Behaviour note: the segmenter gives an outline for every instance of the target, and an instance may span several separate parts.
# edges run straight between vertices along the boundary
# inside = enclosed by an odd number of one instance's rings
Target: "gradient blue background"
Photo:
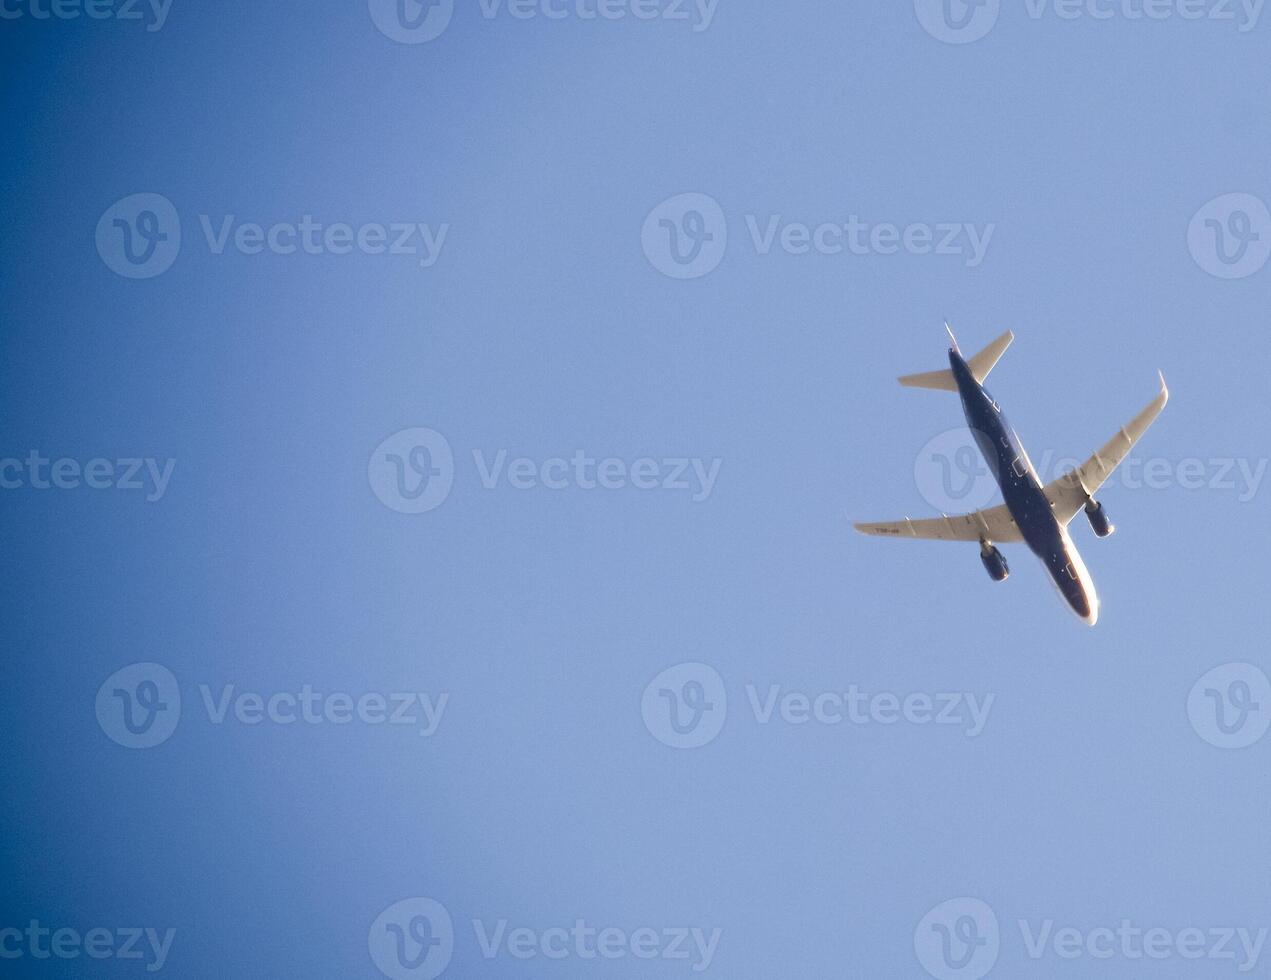
[[[374,977],[366,930],[394,900],[424,894],[447,905],[459,935],[448,977],[694,976],[686,962],[481,959],[470,922],[722,928],[711,976],[920,978],[911,936],[929,907],[960,894],[985,898],[1004,921],[999,977],[1235,976],[1232,963],[1026,960],[1016,918],[1080,925],[1269,926],[1266,744],[1224,753],[1196,736],[1184,710],[1191,683],[1218,663],[1267,660],[1267,491],[1242,504],[1231,490],[1109,490],[1103,499],[1121,530],[1105,543],[1074,527],[1105,604],[1094,631],[1067,613],[1026,551],[1009,549],[1018,574],[995,587],[970,546],[882,542],[854,535],[850,521],[931,513],[913,483],[915,453],[960,418],[955,398],[897,388],[894,375],[941,366],[947,315],[970,350],[1009,327],[1018,337],[991,384],[1030,449],[1085,456],[1150,398],[1161,367],[1175,396],[1142,448],[1165,459],[1266,456],[1269,270],[1233,283],[1208,276],[1187,253],[1186,224],[1202,203],[1231,190],[1271,197],[1270,25],[1033,20],[1012,3],[984,41],[954,48],[924,33],[910,4],[721,3],[709,31],[674,22],[484,19],[463,0],[446,35],[420,47],[389,42],[359,4],[175,4],[162,31],[111,21],[0,22],[4,208],[0,456],[174,456],[174,480],[158,504],[120,491],[3,491],[1,925],[177,927],[166,976]],[[198,704],[198,683],[250,690],[449,691],[451,703],[435,738],[385,726],[213,726]],[[994,692],[993,717],[978,740],[936,727],[757,725],[744,701],[750,683],[809,691]],[[997,223],[984,265],[938,256],[756,256],[742,222],[747,213],[796,219]],[[723,457],[715,493],[483,490],[470,453]],[[247,221],[450,222],[441,261],[425,270],[409,257],[210,254],[196,225],[201,212]],[[456,450],[457,481],[445,505],[421,517],[392,513],[369,491],[366,459],[386,435],[416,424],[438,429]],[[650,677],[681,660],[712,664],[729,685],[729,720],[718,740],[695,752],[667,749],[644,729],[639,698]],[[98,685],[121,665],[161,661],[181,679],[186,714],[171,741],[133,752],[106,739],[92,709]],[[691,283],[662,277],[641,253],[640,227],[651,207],[683,190],[715,196],[733,237],[721,267]],[[116,277],[94,248],[96,220],[119,197],[163,193],[182,213],[184,245],[173,269],[150,281]],[[0,963],[4,977],[147,975],[137,963]]]

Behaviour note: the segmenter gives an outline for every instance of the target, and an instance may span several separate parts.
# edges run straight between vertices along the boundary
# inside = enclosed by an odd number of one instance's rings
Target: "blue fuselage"
[[[1031,463],[1016,433],[989,392],[976,380],[966,362],[956,349],[950,349],[949,358],[969,427],[1000,487],[1005,503],[1029,548],[1039,557],[1065,600],[1079,617],[1092,625],[1098,615],[1098,599],[1091,579],[1064,526],[1055,517]]]

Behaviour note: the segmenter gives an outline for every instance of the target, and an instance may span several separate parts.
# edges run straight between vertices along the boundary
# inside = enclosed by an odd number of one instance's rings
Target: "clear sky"
[[[0,973],[5,977],[729,977],[1230,977],[1268,970],[1271,948],[1246,951],[1271,924],[1268,896],[1267,471],[1271,216],[1271,14],[1236,0],[986,0],[985,4],[596,0],[224,4],[3,1],[0,102],[4,115],[0,424],[3,643]],[[955,396],[898,387],[895,376],[945,366],[945,317],[969,353],[1009,327],[1017,338],[989,382],[1040,469],[1090,454],[1169,381],[1172,401],[1102,499],[1119,532],[1098,541],[1080,516],[1072,531],[1104,601],[1094,630],[1072,617],[1022,546],[1003,546],[1015,574],[991,583],[973,545],[865,539],[850,524],[993,504],[966,454]]]

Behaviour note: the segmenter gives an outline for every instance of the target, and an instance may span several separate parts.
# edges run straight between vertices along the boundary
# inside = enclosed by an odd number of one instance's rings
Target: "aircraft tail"
[[[993,368],[1014,339],[1013,333],[1008,330],[975,355],[967,360],[967,364],[977,382],[983,383]],[[898,379],[902,386],[952,391],[956,392],[958,388],[953,373],[950,369],[940,370],[903,376]]]

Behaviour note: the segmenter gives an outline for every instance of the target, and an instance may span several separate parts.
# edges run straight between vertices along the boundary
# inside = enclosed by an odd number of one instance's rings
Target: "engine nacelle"
[[[987,543],[983,543],[981,551],[981,559],[990,577],[996,582],[1004,581],[1009,575],[1009,566],[1005,558],[996,547]]]
[[[1085,504],[1085,513],[1096,536],[1100,538],[1105,538],[1113,533],[1115,528],[1108,517],[1102,505],[1092,499]]]

